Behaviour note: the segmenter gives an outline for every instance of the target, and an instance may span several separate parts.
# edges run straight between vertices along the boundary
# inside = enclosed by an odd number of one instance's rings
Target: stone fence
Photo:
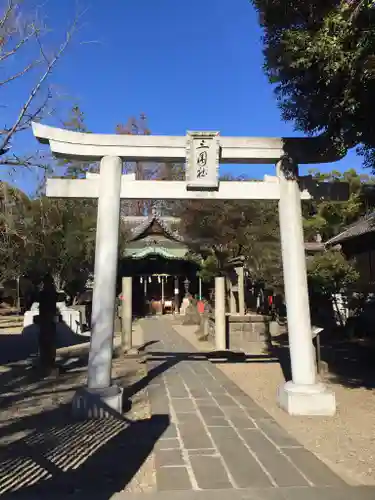
[[[227,348],[231,350],[239,350],[251,354],[258,354],[267,352],[272,339],[286,333],[287,329],[286,325],[280,324],[269,316],[255,314],[239,315],[226,314],[226,326]],[[210,340],[215,341],[215,317],[211,312],[203,314],[202,319],[201,328],[202,336]]]

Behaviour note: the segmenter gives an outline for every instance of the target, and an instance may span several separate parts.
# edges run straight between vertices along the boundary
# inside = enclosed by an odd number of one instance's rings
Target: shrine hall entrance
[[[180,259],[176,259],[170,260],[158,255],[141,259],[124,259],[120,261],[118,286],[121,291],[121,277],[130,275],[133,279],[133,295],[132,299],[133,311],[134,316],[138,317],[145,316],[152,314],[167,314],[180,310],[182,300],[187,294],[196,295],[200,292],[199,280],[197,276],[199,266],[192,261]]]

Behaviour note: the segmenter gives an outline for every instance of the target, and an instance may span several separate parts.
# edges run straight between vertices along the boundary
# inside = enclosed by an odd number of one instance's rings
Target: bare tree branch
[[[45,171],[49,171],[50,165],[48,161],[38,152],[32,155],[18,156],[16,155],[0,157],[0,166],[4,166],[11,167],[15,172],[16,168],[23,167],[28,169],[37,168]]]
[[[40,38],[39,33],[36,33],[35,35],[37,43],[39,47],[40,52],[43,58],[48,65],[50,62],[50,61],[47,57],[45,53],[43,45]]]
[[[69,31],[67,32],[65,40],[53,58],[47,62],[47,66],[43,74],[31,91],[28,98],[22,107],[13,125],[4,135],[0,144],[0,151],[3,151],[8,145],[13,135],[17,132],[31,105],[35,97],[45,81],[64,52],[69,44],[74,33],[77,27],[78,21],[82,15],[82,13],[77,15]],[[32,115],[34,119],[37,115],[33,113]],[[38,109],[40,114],[42,108]],[[27,121],[31,121],[29,117]],[[44,57],[44,52],[41,53]]]
[[[3,28],[8,20],[9,20],[11,13],[13,12],[14,6],[13,0],[9,0],[7,9],[6,9],[2,18],[0,21],[0,28]]]
[[[31,33],[30,33],[22,39],[10,50],[0,55],[0,62],[3,62],[8,58],[13,55],[27,42],[38,32],[37,28],[33,27]]]
[[[26,119],[18,129],[16,129],[20,131],[28,128],[35,119],[40,116],[41,112],[46,109],[48,103],[52,97],[52,94],[49,88],[46,96],[44,100],[38,107],[35,111],[30,114],[26,113],[24,116]],[[53,112],[51,111],[50,115]]]
[[[14,157],[10,157],[0,158],[0,165],[15,166],[20,166],[31,167],[35,165],[34,161],[34,157],[33,155],[28,157],[22,158],[15,155],[12,156]]]
[[[13,75],[2,81],[0,81],[0,87],[5,85],[11,82],[24,75],[38,64],[41,62],[39,61],[33,61],[22,70],[19,72]]]

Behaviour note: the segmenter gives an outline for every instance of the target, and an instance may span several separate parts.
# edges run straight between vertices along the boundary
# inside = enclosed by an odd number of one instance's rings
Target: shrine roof
[[[315,253],[324,251],[324,244],[320,242],[316,241],[306,241],[305,244],[305,251],[308,253]]]
[[[344,231],[327,241],[325,244],[326,247],[335,245],[351,239],[366,235],[367,234],[375,232],[375,212],[373,212],[363,217],[358,221],[354,223],[347,227]]]
[[[130,235],[128,240],[129,242],[138,240],[150,233],[158,233],[163,234],[167,237],[182,244],[186,244],[184,237],[173,227],[180,223],[180,219],[175,217],[163,217],[154,210],[150,216],[135,216],[125,217],[124,221],[130,228]]]

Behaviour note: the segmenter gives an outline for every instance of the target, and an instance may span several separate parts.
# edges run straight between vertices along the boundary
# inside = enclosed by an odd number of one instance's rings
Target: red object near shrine
[[[205,309],[205,305],[203,301],[199,300],[201,301],[198,301],[197,306],[198,312],[201,314],[203,314]]]

